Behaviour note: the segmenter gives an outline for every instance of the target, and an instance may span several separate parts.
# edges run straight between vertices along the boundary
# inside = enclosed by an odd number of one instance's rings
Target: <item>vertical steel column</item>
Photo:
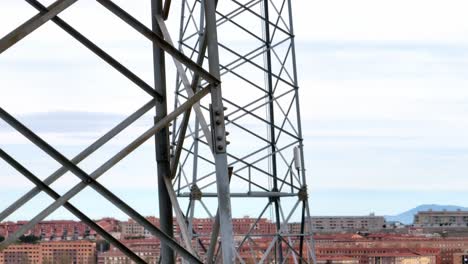
[[[276,143],[274,106],[273,95],[274,92],[272,76],[271,43],[270,29],[269,8],[269,0],[264,0],[263,2],[264,22],[264,37],[266,53],[265,52],[266,59],[265,64],[267,72],[267,79],[268,97],[269,101],[268,108],[270,127],[270,132],[271,159],[272,164],[273,186],[272,192],[278,192],[278,183],[276,151]],[[270,197],[273,199],[275,212],[276,227],[278,231],[278,233],[281,228],[281,221],[279,207],[280,197]],[[278,260],[278,263],[283,263],[282,239],[277,239],[277,250],[278,258],[275,258],[275,261]]]
[[[218,206],[220,222],[221,243],[223,264],[235,263],[235,252],[231,210],[231,202],[229,181],[226,146],[226,136],[224,114],[224,109],[221,90],[221,84],[211,87],[211,119],[213,139],[213,149],[215,158],[216,176],[218,196]],[[216,78],[220,79],[220,71],[216,16],[216,4],[215,0],[204,0],[205,7],[206,27],[206,35],[209,65],[209,72]]]
[[[296,106],[297,123],[298,131],[298,135],[300,139],[300,143],[299,147],[301,156],[301,162],[302,166],[300,172],[302,175],[302,187],[307,195],[307,185],[305,164],[304,153],[304,148],[302,130],[302,125],[301,118],[299,97],[298,88],[298,84],[297,67],[294,31],[293,14],[291,0],[287,0],[289,14],[289,23],[291,38],[291,54],[293,75],[295,88]],[[309,241],[312,248],[311,253],[311,257],[314,264],[317,263],[315,251],[315,243],[313,235],[312,223],[309,208],[309,203],[308,198],[303,202],[303,207],[301,227],[301,232],[304,238],[300,241],[302,245],[305,236],[305,232],[304,228],[306,224],[308,228],[308,233],[310,236]],[[302,260],[303,249],[301,244],[300,252]],[[307,218],[305,217],[307,212]]]
[[[306,205],[306,201],[302,201],[302,209],[301,222],[300,231],[301,235],[299,239],[299,263],[302,264],[303,254],[303,250],[305,235],[304,233],[305,229],[305,221]]]
[[[160,229],[170,237],[174,238],[173,227],[173,220],[172,205],[168,191],[164,179],[166,177],[171,178],[170,163],[170,146],[168,125],[155,134],[155,142],[157,169],[159,205],[160,225]],[[156,112],[155,123],[167,115],[166,77],[165,66],[165,58],[164,51],[157,45],[153,44],[153,52],[154,76],[155,88],[158,93],[162,95],[162,100],[156,100],[155,106]],[[162,38],[162,33],[156,17],[162,15],[163,11],[163,7],[162,0],[151,0],[152,28],[153,32]],[[171,264],[175,263],[175,256],[173,251],[166,243],[161,243],[160,260],[160,264]]]

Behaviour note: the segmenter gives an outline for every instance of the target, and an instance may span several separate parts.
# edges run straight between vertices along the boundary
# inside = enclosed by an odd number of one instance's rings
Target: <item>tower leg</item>
[[[213,139],[213,148],[215,159],[216,175],[218,198],[218,202],[220,225],[221,243],[223,264],[235,263],[235,255],[234,240],[232,223],[231,202],[230,191],[226,147],[226,135],[224,117],[224,108],[222,100],[221,84],[211,88],[211,119]],[[205,0],[206,30],[209,66],[209,72],[218,79],[220,78],[220,71],[216,19],[216,5],[215,0]]]
[[[165,177],[171,177],[170,164],[170,153],[169,148],[170,146],[168,126],[157,133],[155,137],[156,158],[157,164],[159,207],[160,223],[160,227],[162,231],[171,237],[174,237],[173,228],[173,221],[172,204],[165,183]],[[156,107],[156,114],[155,123],[167,115],[166,79],[165,60],[164,52],[158,45],[153,45],[153,55],[154,73],[155,89],[163,96],[162,100],[156,100],[155,109]],[[163,9],[162,0],[151,0],[152,26],[153,32],[162,37],[161,29],[155,17],[162,15]],[[173,250],[162,242],[161,245],[161,264],[170,264],[175,263],[175,259]]]

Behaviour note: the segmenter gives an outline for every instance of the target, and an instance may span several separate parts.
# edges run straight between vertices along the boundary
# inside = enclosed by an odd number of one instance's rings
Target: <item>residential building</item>
[[[406,252],[400,252],[399,250],[396,252],[392,252],[384,254],[377,253],[377,254],[369,256],[369,262],[367,263],[374,264],[436,264],[437,254],[439,254],[435,252],[431,253],[420,253],[420,251]]]
[[[385,227],[385,220],[383,216],[378,216],[371,214],[367,216],[314,216],[310,218],[311,224],[312,222],[312,227],[315,232],[333,232],[366,231],[374,231],[382,229]],[[298,223],[295,225],[290,225],[290,228],[300,228]]]
[[[142,226],[136,222],[132,219],[130,219],[127,221],[120,222],[121,237],[122,239],[129,238],[149,238],[154,236],[147,230]],[[150,217],[146,217],[147,220],[155,226],[160,226],[158,218],[151,216]]]
[[[149,264],[157,264],[159,259],[160,249],[160,241],[157,239],[129,239],[120,241]],[[98,264],[129,264],[133,262],[116,248],[113,246],[111,246],[109,251],[101,253],[98,253]]]
[[[417,227],[422,227],[426,228],[431,227],[468,227],[468,211],[463,211],[459,210],[455,211],[434,211],[430,210],[428,211],[422,211],[417,213],[414,217],[414,225]]]
[[[317,257],[317,264],[359,264],[359,260],[356,258],[349,257],[345,256],[321,256]]]
[[[42,258],[41,249],[40,245],[28,244],[16,244],[10,246],[6,249],[0,252],[0,264],[21,264],[25,263],[36,264],[42,264]]]
[[[44,242],[40,243],[43,264],[50,263],[68,263],[92,264],[96,263],[96,244],[93,242],[82,240],[80,241],[72,241]]]
[[[235,234],[247,234],[250,230],[252,234],[274,234],[276,231],[276,227],[274,223],[265,218],[256,219],[247,217],[241,218],[233,218],[233,230]],[[139,224],[130,218],[129,220],[120,223],[121,237],[124,238],[151,238],[154,236]],[[188,223],[193,229],[198,236],[210,236],[213,226],[213,219],[209,218],[198,218],[193,220],[192,223]],[[154,226],[159,226],[159,219],[154,217],[146,217]],[[180,233],[177,221],[174,218],[174,233]]]
[[[427,254],[434,254],[433,250],[439,250],[438,257],[435,262],[438,264],[452,264],[459,263],[460,253],[464,252],[468,252],[468,237],[435,237],[389,234],[371,234],[364,236],[353,234],[323,234],[315,236],[315,243],[317,256],[324,255],[340,256],[352,252],[363,255],[359,263],[368,263],[371,254],[384,252],[374,252],[369,250],[386,250],[391,248],[396,249],[400,252],[405,253],[405,250]],[[333,251],[331,253],[326,251]]]
[[[43,242],[36,244],[15,244],[0,252],[0,264],[23,264],[27,263],[32,264],[68,264],[73,263],[88,264],[92,264],[96,263],[96,245],[92,242],[83,240],[81,241],[63,241]]]
[[[320,260],[333,260],[337,258],[347,257],[355,260],[360,264],[436,264],[441,250],[434,248],[418,248],[386,247],[374,247],[370,248],[354,247],[342,247],[340,248],[332,247],[330,248],[317,248],[316,252],[317,256]]]
[[[50,221],[42,221],[36,225],[28,232],[24,235],[31,235],[42,238],[41,240],[51,241],[66,240],[74,240],[91,237],[95,235],[94,231],[89,229],[84,223],[75,221],[65,220],[54,220]],[[0,235],[6,237],[10,234],[15,232],[28,222],[26,221],[18,221],[16,222],[8,222],[0,223]]]

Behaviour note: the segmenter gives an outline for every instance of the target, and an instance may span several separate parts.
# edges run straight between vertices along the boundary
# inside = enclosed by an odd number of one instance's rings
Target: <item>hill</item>
[[[395,215],[389,215],[384,217],[388,221],[398,221],[404,224],[411,224],[413,223],[414,215],[418,213],[416,212],[422,211],[426,211],[430,210],[437,211],[444,211],[442,210],[450,211],[463,210],[468,211],[468,208],[466,207],[457,206],[453,205],[446,205],[428,204],[424,204],[426,205],[421,205],[409,210],[399,214]]]

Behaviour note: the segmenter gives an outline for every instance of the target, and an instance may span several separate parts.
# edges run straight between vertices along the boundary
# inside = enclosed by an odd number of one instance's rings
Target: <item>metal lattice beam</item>
[[[0,249],[5,248],[62,205],[136,263],[145,263],[140,257],[114,238],[71,204],[69,200],[88,186],[92,188],[162,241],[160,263],[175,263],[177,255],[191,263],[269,263],[315,263],[314,246],[312,235],[305,171],[304,164],[291,0],[232,0],[219,3],[215,0],[182,0],[178,47],[175,46],[165,22],[170,18],[170,10],[174,5],[171,0],[151,0],[152,30],[110,0],[95,0],[153,44],[154,88],[58,16],[78,0],[58,0],[46,8],[37,0],[24,0],[40,12],[0,40],[0,55],[8,49],[50,20],[149,95],[151,100],[72,159],[68,159],[1,107],[0,117],[63,166],[42,181],[0,148],[0,157],[37,186],[0,213],[1,222],[42,191],[54,198],[54,202],[0,244]],[[151,137],[155,137],[161,228],[157,228],[126,203],[96,180]],[[155,124],[89,175],[80,168],[79,164],[154,107],[156,112]],[[239,206],[237,199],[263,199],[262,209],[246,234],[233,234],[232,209]],[[171,56],[177,71],[175,110],[168,111],[165,55]],[[82,180],[62,196],[49,186],[69,171]],[[201,211],[213,218],[213,233],[200,235],[193,223]],[[268,213],[276,228],[269,234],[257,234],[255,228]],[[291,232],[288,226],[297,211],[300,215],[300,228],[298,233]],[[173,234],[173,212],[180,228],[180,234]],[[233,144],[228,148],[226,128],[232,131]],[[242,39],[246,43],[230,45],[230,37]],[[269,242],[266,249],[260,249],[259,238]],[[185,215],[180,202],[189,198]],[[243,140],[250,142],[249,148],[239,147]],[[208,199],[215,200],[216,208],[209,208]],[[173,123],[173,137],[169,139],[169,125]],[[248,255],[241,252],[244,247],[248,247]],[[221,78],[227,80],[223,85],[221,89]],[[231,108],[228,113],[225,104]]]
[[[228,165],[234,167],[231,191],[233,209],[241,207],[248,199],[267,200],[262,209],[255,219],[253,225],[246,234],[235,234],[237,256],[243,248],[247,247],[249,253],[242,256],[243,260],[250,263],[310,263],[315,261],[314,247],[310,222],[306,220],[310,218],[305,168],[297,163],[304,164],[297,75],[292,18],[291,0],[233,0],[220,3],[216,11],[216,26],[218,27],[219,67],[224,86],[233,87],[235,93],[228,89],[222,100],[229,108],[226,114],[226,129],[230,130],[233,139],[228,152]],[[189,199],[187,210],[191,212],[188,218],[203,214],[216,215],[215,211],[204,206],[194,209],[195,202],[203,204],[220,196],[214,187],[217,182],[214,162],[208,153],[211,145],[204,135],[198,116],[185,117],[183,124],[189,123],[189,132],[186,136],[184,128],[178,121],[173,129],[173,145],[182,150],[178,155],[179,167],[174,183],[179,199]],[[199,37],[204,35],[204,0],[184,0],[182,6],[182,17],[179,41],[180,49],[193,58],[206,55],[199,51],[203,47]],[[222,260],[218,254],[222,248],[216,242],[216,229],[217,219],[213,218],[214,225],[209,250],[205,261],[212,263]],[[262,218],[267,218],[275,224],[275,230],[268,234],[256,234],[255,227]],[[176,103],[187,98],[184,85],[184,79],[180,78],[178,84]],[[292,231],[289,227],[294,215],[300,215],[294,220],[299,230]],[[210,114],[210,105],[200,104],[201,111]],[[201,200],[193,200],[193,188],[200,192]],[[263,249],[258,247],[258,241],[268,241],[268,247]],[[240,138],[250,144],[250,148],[241,148]],[[231,44],[232,36],[236,37],[241,43]],[[177,132],[183,130],[185,138]]]

